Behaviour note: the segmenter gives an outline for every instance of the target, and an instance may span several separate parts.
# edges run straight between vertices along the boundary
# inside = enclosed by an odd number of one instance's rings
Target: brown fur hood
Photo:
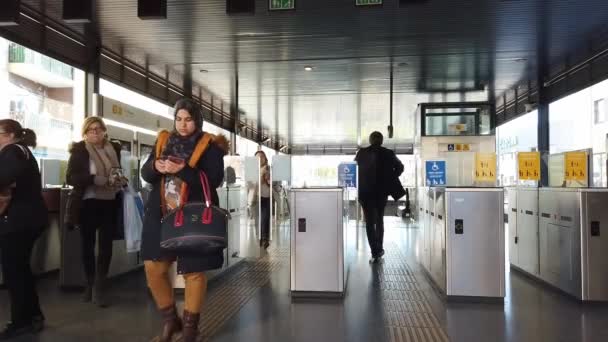
[[[213,140],[212,138],[213,143],[223,151],[225,155],[230,153],[230,142],[226,136],[222,134],[218,134],[220,135],[214,135]]]
[[[208,132],[203,132],[206,134],[210,134],[212,137],[211,143],[213,144],[221,150],[223,151],[224,155],[225,155],[229,154],[230,150],[230,142],[226,136],[222,134],[215,135]],[[164,132],[169,133],[171,132],[167,130],[160,130],[159,135]]]

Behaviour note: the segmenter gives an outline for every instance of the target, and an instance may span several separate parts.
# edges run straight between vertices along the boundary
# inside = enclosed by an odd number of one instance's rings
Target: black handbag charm
[[[206,175],[203,171],[199,174],[204,194],[205,202],[187,202],[188,192],[186,191],[185,195],[179,207],[169,212],[161,221],[161,249],[172,254],[207,255],[220,252],[227,247],[227,227],[230,214],[226,211],[218,207],[211,204],[211,193],[209,183]]]

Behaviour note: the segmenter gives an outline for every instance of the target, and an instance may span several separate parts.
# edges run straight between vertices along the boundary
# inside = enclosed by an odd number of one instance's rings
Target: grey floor
[[[388,250],[385,264],[373,265],[368,263],[368,252],[364,240],[364,230],[360,229],[360,248],[355,250],[353,241],[347,295],[344,300],[292,301],[289,295],[289,260],[283,255],[281,267],[270,276],[270,281],[255,292],[242,308],[225,322],[213,336],[212,341],[401,341],[408,341],[407,337],[396,339],[387,328],[388,317],[381,276],[392,269],[404,268],[415,276],[417,289],[422,293],[438,323],[438,329],[447,335],[450,341],[608,341],[608,304],[584,305],[560,293],[539,284],[517,273],[509,272],[507,276],[507,297],[504,304],[445,303],[437,295],[422,274],[413,257],[417,229],[406,225],[396,218],[387,218],[386,242],[392,250]],[[160,321],[146,290],[143,273],[139,272],[115,280],[112,289],[112,308],[101,309],[79,302],[80,294],[62,292],[56,288],[57,279],[52,276],[42,279],[39,286],[43,308],[48,320],[48,328],[37,336],[25,336],[14,341],[149,341],[156,335]],[[0,322],[7,319],[8,300],[6,291],[0,289]],[[273,242],[276,250],[287,249],[287,233],[282,229]],[[436,339],[419,337],[418,341],[432,341]],[[355,228],[348,233],[355,237]]]

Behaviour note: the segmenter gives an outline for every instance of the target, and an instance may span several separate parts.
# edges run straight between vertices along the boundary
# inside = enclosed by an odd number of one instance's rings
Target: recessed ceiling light
[[[305,66],[304,69],[306,71],[312,71],[314,68],[311,66]]]

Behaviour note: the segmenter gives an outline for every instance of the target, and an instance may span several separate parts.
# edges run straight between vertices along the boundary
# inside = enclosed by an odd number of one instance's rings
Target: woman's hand
[[[165,164],[165,169],[166,173],[171,174],[176,174],[180,172],[185,166],[185,163],[176,163],[169,160],[168,160],[164,162]]]
[[[166,174],[167,173],[166,168],[166,161],[158,159],[154,163],[155,170],[162,174]]]

